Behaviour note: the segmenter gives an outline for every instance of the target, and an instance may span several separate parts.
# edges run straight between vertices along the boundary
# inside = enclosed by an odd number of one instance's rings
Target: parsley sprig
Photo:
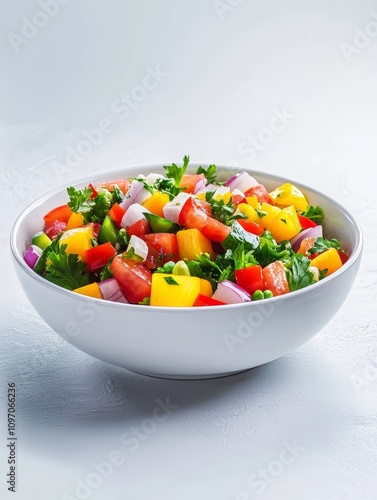
[[[86,264],[82,262],[76,254],[67,254],[66,252],[67,244],[57,244],[48,253],[46,271],[44,277],[49,281],[69,290],[72,290],[89,284],[89,275],[84,272]]]
[[[328,239],[327,239],[323,237],[318,237],[315,242],[313,246],[308,251],[309,254],[318,253],[320,253],[327,250],[331,248],[334,248],[338,250],[342,250],[339,240],[335,239],[336,238]]]
[[[162,167],[165,169],[166,173],[166,177],[173,180],[176,187],[179,187],[182,178],[185,173],[189,163],[189,156],[185,155],[183,159],[183,164],[180,168],[174,163],[172,163],[172,165]]]

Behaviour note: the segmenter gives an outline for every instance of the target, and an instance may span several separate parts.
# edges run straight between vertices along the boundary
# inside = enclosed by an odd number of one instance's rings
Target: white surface
[[[123,461],[103,483],[85,496],[92,499],[178,499],[245,500],[249,498],[284,499],[376,499],[376,395],[377,381],[375,253],[376,235],[375,187],[377,104],[377,38],[355,40],[358,44],[348,62],[340,45],[354,43],[355,28],[373,30],[376,1],[223,1],[231,6],[221,19],[213,1],[85,1],[68,3],[15,54],[7,37],[8,32],[21,33],[23,15],[30,19],[40,8],[37,3],[24,0],[11,5],[1,21],[2,115],[0,159],[3,186],[0,212],[2,256],[1,323],[1,498],[12,498],[6,489],[5,398],[7,382],[17,383],[17,498],[31,500],[85,498],[84,491],[75,493],[78,482],[95,471],[93,463],[107,460],[112,450],[119,450]],[[353,211],[364,229],[365,249],[360,274],[342,310],[315,339],[283,359],[237,376],[210,381],[192,382],[165,381],[136,375],[98,362],[67,345],[40,320],[23,294],[12,269],[8,247],[8,233],[16,215],[37,196],[58,185],[111,168],[115,161],[130,165],[178,161],[188,153],[194,161],[246,164],[271,173],[280,173],[331,194]],[[77,149],[85,131],[101,127],[107,131],[113,130],[85,157],[63,167],[71,148]],[[273,139],[255,154],[246,143],[286,109],[288,115]],[[167,399],[179,406],[166,420],[152,424],[157,399]],[[262,494],[252,475],[267,467],[277,474]],[[145,93],[134,86],[153,83],[147,76],[159,65],[163,74],[156,88]],[[128,113],[119,110],[121,95],[131,93],[142,100]],[[124,433],[138,432],[132,427],[141,427],[151,434],[142,433],[139,445]],[[283,450],[295,440],[301,449],[294,456]]]

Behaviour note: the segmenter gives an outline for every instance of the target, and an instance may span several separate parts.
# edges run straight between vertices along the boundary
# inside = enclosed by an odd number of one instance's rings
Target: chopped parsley
[[[308,286],[315,283],[314,274],[310,271],[308,269],[310,265],[310,259],[300,254],[293,254],[290,260],[290,263],[286,264],[286,273],[290,291],[298,290]]]
[[[207,169],[201,166],[199,166],[196,172],[196,174],[204,174],[208,184],[212,184],[217,182],[217,169],[216,165],[212,164]]]
[[[89,284],[89,275],[85,272],[86,264],[79,259],[78,255],[74,254],[67,254],[65,251],[67,247],[66,243],[61,245],[58,245],[54,251],[50,250],[46,267],[46,271],[44,277],[49,281],[69,290],[72,290]]]
[[[301,215],[306,217],[318,223],[318,222],[322,220],[324,216],[324,212],[322,208],[318,205],[314,206],[309,205],[306,210],[299,215]]]
[[[164,281],[165,280],[167,284],[171,285],[175,285],[179,286],[179,283],[171,276],[167,276],[169,277],[164,277]]]
[[[231,226],[235,220],[239,219],[243,219],[247,218],[246,214],[236,209],[235,205],[232,202],[231,197],[226,204],[221,197],[218,201],[215,197],[215,191],[210,191],[205,193],[205,197],[207,202],[211,205],[212,210],[212,214],[214,218],[226,225]]]
[[[179,185],[183,176],[184,175],[189,163],[189,156],[185,155],[183,159],[183,164],[180,168],[174,163],[172,163],[172,165],[162,167],[165,169],[166,173],[166,177],[173,180],[176,187],[179,187]]]
[[[327,250],[331,248],[334,248],[338,250],[342,250],[340,243],[337,239],[333,238],[331,239],[327,239],[323,237],[318,237],[315,242],[313,246],[308,251],[309,254],[318,253],[320,253]]]

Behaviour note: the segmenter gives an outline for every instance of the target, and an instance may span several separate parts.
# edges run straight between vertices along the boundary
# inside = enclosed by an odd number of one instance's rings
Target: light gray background
[[[376,499],[376,411],[377,365],[375,301],[376,251],[377,1],[180,0],[138,1],[73,0],[55,8],[55,15],[20,43],[26,20],[47,21],[37,0],[20,0],[3,4],[0,26],[1,112],[0,144],[1,338],[0,498],[12,498],[6,487],[5,395],[8,381],[17,383],[17,498],[31,500],[63,500],[69,498],[156,500],[244,500],[262,498],[270,500]],[[120,165],[131,166],[181,160],[188,153],[193,161],[242,165],[293,178],[331,194],[353,211],[362,225],[366,240],[361,272],[343,308],[315,339],[295,352],[271,364],[229,378],[193,382],[165,381],[141,376],[98,362],[60,340],[33,311],[16,280],[8,249],[8,235],[15,218],[26,205],[55,186]],[[98,128],[105,119],[113,127],[86,156],[81,155],[72,163],[71,152],[81,150],[84,133]],[[95,463],[106,461],[113,450],[118,450],[121,463],[99,484],[95,482]],[[154,427],[150,420],[159,398],[180,406]],[[132,446],[121,437],[135,427],[154,430]],[[289,116],[279,132],[263,131],[278,112]],[[137,97],[127,116],[118,111],[122,93]],[[269,484],[252,483],[263,468],[276,473]],[[154,90],[145,78],[150,68],[163,72]],[[271,141],[253,152],[248,142],[259,135]],[[90,478],[96,486],[90,491],[77,490],[79,482]],[[288,445],[298,447],[286,465],[281,462]],[[150,85],[147,91],[139,90],[144,81]]]

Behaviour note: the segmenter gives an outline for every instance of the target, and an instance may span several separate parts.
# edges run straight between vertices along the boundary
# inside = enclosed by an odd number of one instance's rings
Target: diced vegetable
[[[309,204],[306,198],[302,192],[297,187],[290,183],[285,183],[268,194],[274,200],[275,204],[281,208],[288,207],[292,205],[294,206],[296,210],[302,212],[306,210]]]
[[[89,284],[82,287],[77,288],[73,290],[73,292],[91,297],[97,298],[101,299],[102,297],[98,282],[97,284],[96,282]]]
[[[150,270],[143,264],[131,259],[127,258],[122,255],[117,255],[113,260],[110,266],[110,269],[118,283],[123,294],[128,301],[135,304],[143,301],[146,297],[150,297],[151,290],[152,274]]]
[[[245,303],[250,301],[250,297],[248,293],[242,288],[236,284],[228,280],[224,280],[218,284],[218,286],[215,292],[212,297],[216,300],[229,304]]]
[[[151,298],[150,302],[151,306],[187,307],[193,306],[200,292],[200,278],[189,276],[179,276],[160,273],[152,275],[152,285]]]
[[[91,272],[95,272],[99,270],[107,264],[109,260],[117,254],[116,249],[112,246],[110,242],[109,242],[93,247],[86,251],[86,260],[88,267]]]
[[[203,235],[198,229],[193,228],[191,229],[182,230],[177,232],[177,239],[179,255],[180,259],[195,260],[196,256],[200,255],[204,253],[209,253],[213,259],[214,254],[210,240]]]
[[[319,205],[310,205],[304,193],[291,183],[285,183],[270,192],[246,171],[238,173],[223,183],[218,182],[215,164],[186,173],[190,157],[185,156],[181,165],[173,164],[164,167],[165,175],[154,173],[95,185],[91,183],[79,189],[71,186],[67,188],[67,203],[52,209],[44,217],[44,229],[33,235],[24,256],[27,265],[47,280],[68,290],[105,300],[149,306],[193,306],[235,304],[257,300],[264,300],[309,286],[337,271],[348,259],[338,239],[324,237],[321,223],[326,214]]]
[[[36,245],[38,247],[43,250],[51,244],[52,240],[42,231],[39,232],[33,235],[32,240],[32,245]]]
[[[264,267],[262,272],[264,289],[268,289],[272,292],[274,296],[278,296],[289,292],[289,287],[284,266],[281,261],[275,261]]]
[[[34,269],[35,266],[42,253],[42,249],[39,247],[35,245],[31,245],[24,254],[23,256],[25,261],[30,268]]]
[[[326,276],[330,275],[340,268],[342,265],[342,261],[340,257],[337,249],[333,248],[327,250],[320,254],[311,261],[311,266],[317,267],[321,271],[326,271]]]
[[[66,250],[66,254],[74,254],[78,255],[83,262],[87,263],[87,256],[86,252],[93,246],[92,242],[93,236],[93,230],[91,226],[85,227],[77,228],[65,231],[61,237],[59,241],[59,245],[63,244],[67,245]]]

